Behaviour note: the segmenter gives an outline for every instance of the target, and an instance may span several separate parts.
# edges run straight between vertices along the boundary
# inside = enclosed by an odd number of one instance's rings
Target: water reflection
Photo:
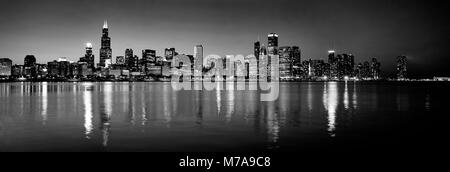
[[[84,118],[85,137],[85,138],[89,139],[91,138],[91,134],[93,130],[92,117],[93,119],[93,113],[92,94],[93,86],[91,85],[83,85],[83,92]]]
[[[105,83],[103,86],[103,97],[104,107],[100,115],[100,129],[102,132],[102,145],[105,147],[107,147],[109,138],[111,125],[112,107],[112,92],[113,94],[112,87],[112,83]]]
[[[412,89],[408,87],[385,84],[369,84],[362,86],[358,83],[327,82],[323,83],[282,83],[279,100],[274,102],[259,102],[260,91],[250,91],[224,90],[219,86],[215,91],[173,91],[170,84],[164,83],[16,83],[0,84],[0,139],[12,147],[32,142],[37,145],[54,144],[50,140],[56,140],[69,148],[85,148],[87,142],[113,150],[118,147],[128,150],[172,150],[180,145],[186,145],[194,151],[206,147],[217,150],[221,148],[261,146],[265,149],[282,149],[294,145],[301,145],[314,139],[321,141],[325,138],[346,136],[347,130],[356,131],[355,126],[378,125],[383,126],[384,119],[393,119],[399,111],[407,111],[408,115],[429,110],[436,110],[440,105],[436,98],[438,94],[432,94],[435,90],[414,94],[420,89]],[[374,109],[378,103],[382,106],[383,113]],[[386,90],[390,91],[385,94],[378,93]],[[373,94],[379,94],[375,98]]]
[[[42,119],[42,124],[45,125],[46,125],[47,120],[48,116],[47,118],[48,99],[48,91],[47,84],[48,86],[47,82],[43,82],[42,85],[41,95],[42,105],[42,109],[41,113]]]
[[[357,104],[357,89],[356,82],[354,82],[353,87],[353,99],[352,97],[353,101],[352,103],[353,105],[353,109],[357,109],[358,105]]]
[[[172,119],[172,115],[171,113],[172,109],[170,107],[171,103],[171,99],[169,99],[170,94],[172,94],[172,92],[170,88],[170,85],[166,84],[164,84],[163,87],[163,109],[164,117],[166,124],[166,126],[170,128],[170,123]]]
[[[227,90],[227,103],[226,118],[226,122],[230,122],[234,113],[235,99],[235,91],[231,90]],[[234,83],[231,83],[231,87],[230,85],[229,87],[230,83],[227,82],[227,88],[233,88]]]
[[[278,114],[275,108],[275,103],[273,102],[267,102],[266,104],[267,126],[268,140],[271,145],[269,148],[270,149],[274,149],[278,147],[279,146],[275,144],[279,141],[280,123],[278,118]]]
[[[129,124],[134,125],[135,125],[135,121],[136,111],[135,105],[136,101],[135,102],[136,92],[136,86],[134,85],[129,85],[129,88],[130,92],[127,92],[128,97],[128,101],[126,102],[128,106],[128,111],[127,120]]]
[[[426,111],[430,111],[431,109],[431,100],[430,102],[431,99],[429,91],[427,89],[427,92],[425,96],[425,109]]]
[[[397,98],[396,96],[397,111],[403,112],[401,111],[407,111],[409,108],[409,97],[408,93],[405,93],[403,87],[398,86],[397,89]]]
[[[335,137],[336,118],[336,114],[338,103],[338,90],[337,83],[335,82],[330,82],[329,81],[328,86],[326,86],[324,90],[323,97],[324,101],[323,101],[325,109],[327,110],[328,114],[327,118],[328,120],[328,129],[327,129],[331,137]]]
[[[345,81],[344,97],[343,103],[344,101],[344,107],[345,109],[349,109],[349,100],[348,85],[348,81]]]
[[[307,92],[308,104],[308,108],[310,112],[312,111],[313,107],[313,94],[312,83],[310,82],[309,81],[307,90],[308,94]]]
[[[146,125],[148,120],[147,115],[148,115],[146,103],[147,102],[146,99],[147,96],[143,95],[141,95],[141,100],[140,100],[142,108],[141,106],[141,110],[142,112],[141,119],[141,126],[145,126]],[[145,88],[144,90],[148,90],[148,87],[146,87],[147,86],[146,84]]]
[[[203,99],[202,92],[200,91],[195,91],[194,102],[194,113],[196,113],[196,124],[201,126],[203,123],[203,102],[204,104]]]
[[[217,116],[220,116],[221,108],[221,95],[220,84],[221,83],[217,82],[216,89],[216,98],[217,112]]]

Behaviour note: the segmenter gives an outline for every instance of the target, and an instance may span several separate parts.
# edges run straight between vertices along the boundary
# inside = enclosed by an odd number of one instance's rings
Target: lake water
[[[449,105],[446,99],[450,93],[449,84],[433,82],[426,83],[368,82],[318,82],[280,83],[280,98],[274,102],[259,102],[260,95],[259,91],[174,91],[169,83],[127,83],[0,83],[0,151],[148,151],[165,152],[208,151],[219,152],[278,151],[282,152],[295,151],[329,151],[333,149],[345,150],[386,149],[405,149],[431,142],[439,145],[445,130],[445,111]]]

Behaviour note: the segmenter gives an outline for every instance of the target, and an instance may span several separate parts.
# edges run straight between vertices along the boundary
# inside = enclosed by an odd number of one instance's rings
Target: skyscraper
[[[381,68],[380,70],[381,65],[376,58],[372,58],[371,70],[371,74],[373,79],[377,80],[380,78]]]
[[[173,58],[173,57],[177,55],[175,51],[175,48],[166,48],[165,51],[164,56],[165,54],[165,59],[166,61],[170,61],[171,62]]]
[[[353,77],[354,71],[355,62],[354,61],[354,56],[351,54],[345,54],[341,55],[343,56],[343,65],[342,63],[343,71],[343,75],[341,76],[352,77]]]
[[[275,33],[270,33],[268,36],[268,48],[267,48],[269,56],[270,55],[277,55],[278,53],[278,35]]]
[[[278,55],[279,53],[280,73],[280,78],[287,79],[291,78],[292,76],[292,72],[293,62],[292,64],[293,53],[292,48],[289,46],[284,46],[286,47],[281,47],[280,46]]]
[[[24,70],[23,75],[25,75],[25,77],[32,78],[36,77],[37,73],[36,68],[36,58],[32,55],[27,55],[24,60]]]
[[[270,70],[269,65],[270,64],[269,62],[270,58],[267,55],[267,50],[264,44],[263,44],[260,49],[260,54],[259,56],[260,60],[258,60],[259,64],[258,65],[258,69],[259,67],[258,73],[259,79],[265,78],[269,77]],[[262,69],[266,70],[264,71],[260,70]],[[263,63],[264,61],[265,63],[265,64]]]
[[[330,76],[328,76],[334,79],[337,79],[338,75],[338,61],[336,57],[335,52],[334,50],[329,50],[328,53],[328,62],[330,65]]]
[[[259,52],[260,52],[260,57],[263,55],[267,55],[267,50],[264,44],[262,44],[262,45]]]
[[[86,43],[85,54],[85,56],[79,60],[81,61],[79,62],[86,62],[88,64],[88,68],[93,69],[95,68],[95,56],[93,55],[93,51],[92,49],[93,47],[91,43]]]
[[[370,79],[372,77],[371,74],[370,63],[367,61],[366,60],[363,64],[362,69],[362,78],[366,80]]]
[[[36,60],[35,56],[31,55],[27,55],[24,59],[24,67],[34,67],[36,63]]]
[[[292,55],[291,61],[292,65],[292,75],[295,77],[300,77],[301,73],[301,65],[302,67],[301,60],[301,51],[299,47],[297,46],[293,46],[291,47]]]
[[[68,77],[70,73],[70,62],[66,59],[68,58],[62,57],[57,60],[59,61],[57,61],[59,65],[58,70],[59,68],[58,75],[60,77]]]
[[[133,51],[132,49],[126,49],[125,52],[125,62],[128,67],[129,70],[136,70],[136,69],[138,66],[138,59],[136,57],[138,56],[134,56]]]
[[[12,60],[8,58],[0,58],[0,76],[11,76],[12,66]]]
[[[254,43],[254,54],[257,60],[259,60],[260,50],[261,46],[259,41],[258,41]]]
[[[254,55],[256,59],[257,62],[256,69],[257,70],[253,69],[249,69],[248,67],[248,71],[252,70],[255,71],[256,71],[256,75],[257,75],[256,78],[259,74],[259,63],[260,55],[261,45],[259,41],[258,41],[254,43]]]
[[[403,80],[407,79],[407,57],[405,56],[398,56],[397,59],[397,79],[399,80]]]
[[[48,62],[48,75],[52,77],[57,77],[59,74],[59,62],[55,60],[51,62]]]
[[[125,60],[124,56],[117,56],[116,59],[116,64],[119,65],[124,65],[125,64]]]
[[[200,76],[202,75],[203,63],[203,46],[201,45],[196,45],[194,48],[194,75],[196,76]]]
[[[100,58],[100,62],[99,66],[101,67],[105,67],[106,66],[105,62],[108,61],[112,61],[112,54],[111,43],[111,39],[109,36],[109,31],[107,21],[105,21],[103,26],[102,33],[101,41]]]
[[[349,55],[345,54],[339,54],[336,56],[337,68],[337,79],[341,80],[344,79],[345,71],[345,62],[344,55],[347,56]]]
[[[142,50],[142,60],[145,62],[156,63],[156,51],[154,50],[148,49],[144,49],[146,50]]]

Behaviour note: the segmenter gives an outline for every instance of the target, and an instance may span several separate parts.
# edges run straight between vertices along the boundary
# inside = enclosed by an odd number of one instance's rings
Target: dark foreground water
[[[323,152],[328,151],[350,151],[381,150],[398,151],[442,149],[446,143],[447,123],[444,117],[447,113],[450,86],[446,83],[398,83],[392,82],[380,83],[328,82],[315,82],[313,83],[281,83],[279,100],[275,102],[259,102],[260,94],[256,91],[173,91],[170,83],[0,83],[0,151],[182,151],[212,151],[217,152],[278,151],[282,152],[297,151]]]

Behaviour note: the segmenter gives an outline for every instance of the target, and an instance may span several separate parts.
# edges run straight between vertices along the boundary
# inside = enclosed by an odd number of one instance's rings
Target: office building
[[[100,56],[100,60],[99,67],[105,67],[106,65],[106,61],[108,60],[112,61],[112,54],[111,43],[111,39],[109,36],[109,30],[108,26],[107,21],[105,21],[103,26],[102,33],[101,41]]]
[[[12,60],[8,58],[0,58],[0,76],[11,76],[12,66]]]
[[[397,74],[397,79],[399,80],[403,80],[407,79],[407,57],[405,56],[398,56],[397,59],[397,66],[396,70]]]

